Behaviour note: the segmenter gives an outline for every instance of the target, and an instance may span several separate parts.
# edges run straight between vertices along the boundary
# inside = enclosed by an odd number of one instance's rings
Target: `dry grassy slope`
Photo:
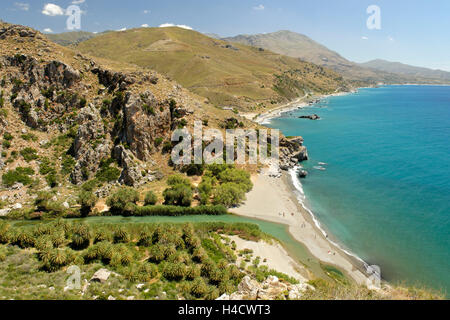
[[[178,28],[144,28],[130,30],[123,32],[114,32],[102,35],[81,43],[77,47],[81,52],[117,61],[132,63],[143,67],[150,68],[167,75],[194,92],[208,98],[214,104],[221,106],[245,107],[250,109],[260,102],[269,105],[299,96],[303,96],[305,92],[325,93],[332,92],[346,86],[339,75],[329,70],[309,63],[256,48],[238,44],[232,45],[227,42],[211,38],[197,32]],[[275,75],[283,75],[280,84]],[[275,85],[281,86],[283,90],[274,90]]]

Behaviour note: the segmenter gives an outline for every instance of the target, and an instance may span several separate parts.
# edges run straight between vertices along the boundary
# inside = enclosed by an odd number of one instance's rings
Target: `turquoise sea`
[[[380,265],[383,278],[389,281],[415,285],[420,284],[450,293],[450,87],[440,86],[388,86],[379,88],[362,89],[357,93],[344,96],[326,98],[316,105],[285,114],[271,121],[269,126],[280,129],[287,136],[302,135],[309,150],[310,160],[303,163],[310,175],[302,181],[307,206],[311,209],[326,231],[343,246],[370,264]],[[299,119],[300,115],[308,115],[316,113],[322,118],[318,121]],[[327,170],[319,170],[320,165]]]

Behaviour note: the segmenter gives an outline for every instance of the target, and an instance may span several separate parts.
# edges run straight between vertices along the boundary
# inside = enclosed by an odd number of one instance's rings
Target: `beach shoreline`
[[[343,248],[337,239],[333,238],[324,230],[312,211],[306,205],[300,180],[296,176],[297,167],[277,178],[271,176],[270,169],[263,169],[259,174],[252,177],[254,188],[248,195],[247,200],[244,205],[233,210],[235,214],[287,225],[290,234],[296,241],[302,243],[309,252],[322,263],[338,267],[351,278],[359,284],[367,285],[369,277],[367,270],[368,264],[354,254]],[[278,117],[285,113],[300,109],[317,103],[326,98],[337,96],[342,96],[356,93],[358,89],[347,92],[342,92],[331,94],[300,98],[275,109],[254,117],[253,121],[261,125],[270,123],[271,119]],[[266,190],[271,190],[269,195]],[[286,218],[286,214],[291,215]]]
[[[241,206],[232,210],[233,214],[277,223],[287,225],[289,232],[294,239],[303,245],[310,254],[323,264],[335,266],[360,285],[366,285],[368,282],[368,277],[364,263],[355,257],[350,255],[327,238],[323,231],[316,224],[312,215],[300,202],[296,195],[297,190],[291,181],[290,175],[285,173],[279,178],[271,177],[264,169],[261,173],[252,177],[254,188],[247,196],[247,201]]]
[[[331,94],[313,96],[309,97],[306,95],[303,97],[294,100],[286,104],[253,117],[252,118],[253,114],[247,115],[243,114],[242,116],[259,124],[264,125],[270,123],[271,119],[281,116],[282,114],[304,108],[314,104],[322,100],[330,97],[341,96],[352,94],[357,92],[357,90],[353,90],[349,92],[339,92]]]

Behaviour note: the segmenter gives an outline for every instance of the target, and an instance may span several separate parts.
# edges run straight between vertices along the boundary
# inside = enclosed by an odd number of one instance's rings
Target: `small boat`
[[[324,171],[327,169],[321,166],[315,166],[314,169]]]

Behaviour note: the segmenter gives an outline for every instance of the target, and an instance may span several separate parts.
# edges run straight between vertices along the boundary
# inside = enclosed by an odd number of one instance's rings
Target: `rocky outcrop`
[[[92,103],[81,110],[77,118],[77,122],[80,123],[73,147],[74,156],[77,161],[75,168],[71,175],[72,183],[79,184],[88,179],[91,173],[95,173],[99,166],[100,161],[111,156],[113,145],[106,132],[99,112]]]
[[[131,150],[139,160],[144,161],[150,160],[157,147],[155,143],[157,139],[164,139],[168,138],[170,133],[172,120],[169,105],[157,101],[153,94],[149,91],[145,91],[144,93],[139,95],[130,93],[123,111],[124,115],[124,138]]]
[[[304,141],[302,137],[295,137],[291,138],[280,138],[280,169],[284,170],[288,170],[296,166],[300,162],[308,160],[308,155],[307,148],[303,145],[303,141]]]
[[[305,283],[295,284],[286,283],[280,280],[275,276],[270,276],[261,284],[247,276],[245,276],[238,287],[238,291],[230,295],[224,294],[216,300],[288,300],[297,300],[301,299],[303,294],[308,290],[316,290],[312,286]]]
[[[9,37],[18,36],[22,37],[23,38],[30,38],[41,37],[39,33],[36,31],[30,28],[24,26],[18,25],[4,25],[0,30],[0,39],[5,39]]]
[[[90,280],[92,282],[99,282],[103,283],[106,282],[109,278],[111,276],[112,272],[106,269],[102,268],[96,272],[95,273]]]
[[[302,119],[307,119],[314,120],[318,120],[321,118],[316,114],[312,114],[314,115],[301,116],[297,118]]]

